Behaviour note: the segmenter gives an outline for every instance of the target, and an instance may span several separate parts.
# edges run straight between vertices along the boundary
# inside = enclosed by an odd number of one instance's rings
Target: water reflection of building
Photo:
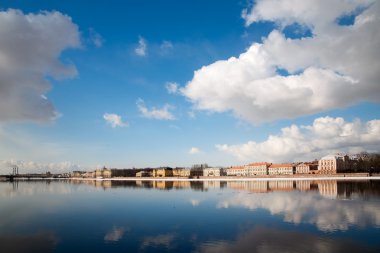
[[[330,198],[336,198],[338,194],[338,185],[336,180],[328,180],[324,181],[318,181],[317,183],[319,192],[322,196]]]
[[[190,188],[190,181],[174,181],[173,184],[173,188],[178,189],[184,189],[188,188],[186,189]]]
[[[254,192],[267,192],[268,190],[268,181],[227,181],[227,188],[229,188],[237,190],[246,190]]]
[[[269,190],[274,191],[290,191],[294,189],[294,181],[290,180],[282,180],[278,181],[269,181],[268,185],[269,189]]]
[[[203,185],[204,189],[220,189],[221,187],[220,181],[203,181]]]
[[[154,181],[153,183],[153,187],[159,189],[169,189],[173,188],[173,181]]]
[[[295,182],[296,184],[296,189],[302,191],[309,191],[311,188],[311,181],[307,180],[299,180]]]
[[[161,180],[157,181],[145,180],[128,181],[112,180],[77,180],[73,179],[68,182],[75,184],[84,184],[105,189],[120,187],[136,188],[149,188],[164,189],[168,190],[173,189],[191,189],[197,191],[206,191],[210,189],[217,189],[226,188],[236,190],[243,190],[258,193],[299,190],[300,191],[314,191],[325,197],[333,199],[338,198],[342,198],[347,199],[359,196],[380,196],[380,182],[371,180],[357,182],[330,180],[277,180],[241,181],[216,181],[212,180],[200,181],[175,181]]]

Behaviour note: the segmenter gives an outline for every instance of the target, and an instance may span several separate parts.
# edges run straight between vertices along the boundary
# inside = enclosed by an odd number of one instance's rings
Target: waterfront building
[[[111,170],[104,167],[102,168],[104,169],[97,169],[94,173],[96,178],[101,178],[99,177],[106,178],[111,178],[112,176],[112,172]]]
[[[196,164],[192,166],[190,170],[190,176],[193,177],[202,177],[203,175],[203,170],[207,168],[209,168],[208,164]]]
[[[268,169],[268,174],[271,175],[293,175],[295,172],[295,166],[292,164],[271,164]]]
[[[321,174],[334,174],[340,172],[341,172],[345,169],[345,165],[344,158],[341,156],[333,155],[330,155],[323,157],[319,160],[318,165],[318,172]]]
[[[271,163],[262,162],[260,163],[254,163],[246,165],[245,167],[248,176],[259,176],[268,175],[268,169],[271,164]]]
[[[189,177],[190,175],[190,169],[182,168],[176,168],[174,169],[173,170],[173,177]]]
[[[95,172],[85,172],[82,176],[85,178],[94,178],[95,176]]]
[[[203,176],[206,177],[216,177],[223,176],[225,175],[224,170],[225,169],[214,167],[216,168],[207,168],[203,169]]]
[[[247,176],[247,170],[245,166],[232,166],[226,170],[227,177],[228,176]]]
[[[157,169],[153,169],[153,174],[152,172],[153,177],[172,177],[173,175],[173,169],[169,168],[159,168]]]
[[[70,173],[70,177],[83,177],[84,174],[85,176],[85,172],[81,171],[74,171]]]
[[[149,177],[152,175],[147,171],[140,171],[136,173],[136,177]]]
[[[296,174],[310,174],[317,171],[318,169],[318,163],[310,162],[303,162],[305,163],[300,163],[296,165]]]

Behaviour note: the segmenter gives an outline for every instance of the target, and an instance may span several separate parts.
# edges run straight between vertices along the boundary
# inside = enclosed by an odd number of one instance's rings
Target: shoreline
[[[380,180],[380,175],[376,174],[375,176],[369,176],[368,173],[345,173],[343,174],[321,175],[310,174],[288,175],[257,176],[255,177],[237,177],[231,176],[209,177],[190,178],[184,177],[123,177],[101,178],[84,178],[80,177],[62,178],[56,178],[36,177],[32,178],[24,177],[20,177],[14,178],[15,181],[20,180],[63,180],[86,181],[285,181],[289,180],[298,181],[304,181],[327,180]]]
[[[230,177],[226,177],[190,178],[165,177],[160,178],[144,177],[139,178],[133,177],[126,177],[104,178],[68,178],[68,180],[94,181],[286,181],[290,180],[297,181],[303,181],[326,180],[380,180],[380,176],[328,176],[326,177],[236,177],[238,178]]]

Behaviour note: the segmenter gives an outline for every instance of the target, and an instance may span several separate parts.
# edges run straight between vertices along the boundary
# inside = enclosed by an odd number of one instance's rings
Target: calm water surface
[[[332,252],[380,252],[380,181],[288,181],[206,182],[77,181],[19,181],[19,182],[0,182],[0,252],[169,252]]]

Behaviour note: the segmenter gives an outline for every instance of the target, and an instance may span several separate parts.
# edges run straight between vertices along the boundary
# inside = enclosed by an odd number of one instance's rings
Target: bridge
[[[27,174],[19,174],[19,167],[16,165],[12,165],[11,168],[12,171],[11,174],[7,175],[0,175],[0,177],[5,178],[6,181],[8,181],[12,182],[16,179],[26,179],[41,178],[45,178],[52,177],[50,176],[52,175],[31,173]]]

